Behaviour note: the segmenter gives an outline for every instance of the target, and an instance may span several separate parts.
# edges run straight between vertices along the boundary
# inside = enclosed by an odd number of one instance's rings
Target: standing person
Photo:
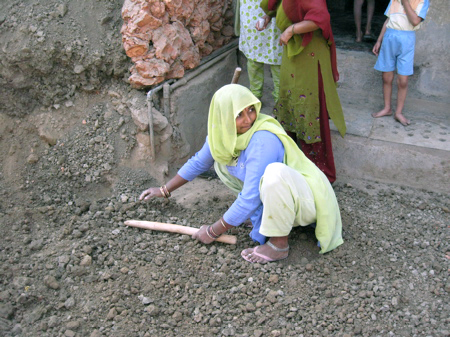
[[[367,17],[365,31],[364,36],[361,28],[362,22],[362,7],[364,3],[364,0],[354,0],[354,19],[356,27],[356,42],[360,43],[363,39],[367,41],[375,41],[375,38],[371,31],[371,24],[374,12],[375,6],[375,0],[367,0]]]
[[[257,30],[255,26],[264,13],[259,6],[260,0],[236,0],[235,25],[235,35],[239,37],[239,48],[247,58],[247,69],[250,85],[250,90],[258,99],[262,99],[264,80],[264,64],[268,64],[270,67],[274,88],[272,93],[275,103],[278,99],[279,91],[280,63],[281,65],[282,48],[278,43],[279,37],[281,33],[274,23],[269,25],[269,20],[259,24],[268,28],[267,31],[262,33]]]
[[[307,158],[274,118],[260,113],[261,103],[247,88],[236,84],[231,84],[223,87],[214,94],[209,108],[207,140],[201,150],[184,164],[177,174],[163,186],[149,188],[142,192],[139,199],[144,201],[154,197],[170,197],[170,193],[193,179],[200,174],[210,169],[213,165],[219,177],[237,196],[235,201],[219,220],[208,226],[202,226],[192,237],[208,245],[229,229],[242,223],[250,217],[253,225],[250,235],[253,240],[259,242],[260,246],[243,250],[240,255],[246,260],[253,263],[266,263],[286,258],[289,252],[288,237],[293,227],[316,223],[315,232],[321,248],[320,253],[325,253],[334,249],[343,243],[341,217],[335,194],[325,175]]]
[[[274,115],[288,133],[296,140],[304,154],[322,170],[331,182],[336,181],[336,173],[332,149],[329,119],[330,117],[343,137],[346,131],[344,117],[336,86],[339,76],[337,69],[336,54],[336,49],[330,23],[330,17],[325,0],[264,0],[260,3],[262,8],[269,17],[276,16],[276,23],[282,32],[279,43],[284,46],[281,68],[280,83],[280,97],[274,109]]]
[[[423,20],[425,19],[429,6],[429,0],[391,0],[385,12],[387,18],[383,26],[377,41],[373,48],[373,53],[378,56],[374,69],[382,72],[383,86],[384,108],[378,112],[371,115],[376,118],[392,115],[391,104],[392,87],[394,78],[394,70],[397,70],[397,104],[394,117],[396,121],[405,126],[410,125],[410,120],[403,115],[403,109],[407,93],[409,76],[413,74],[413,69],[415,42],[415,31],[419,29]]]

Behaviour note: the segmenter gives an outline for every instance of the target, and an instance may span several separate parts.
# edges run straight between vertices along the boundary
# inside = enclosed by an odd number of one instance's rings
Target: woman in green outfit
[[[336,173],[332,151],[330,129],[328,119],[331,118],[343,137],[346,129],[343,113],[336,87],[336,83],[339,78],[336,61],[336,50],[330,22],[330,17],[325,0],[262,0],[261,7],[269,17],[276,17],[276,24],[283,33],[280,37],[280,42],[284,47],[281,67],[279,99],[274,109],[274,115],[283,126],[290,136],[295,139],[305,155],[319,167],[331,182],[336,181]]]

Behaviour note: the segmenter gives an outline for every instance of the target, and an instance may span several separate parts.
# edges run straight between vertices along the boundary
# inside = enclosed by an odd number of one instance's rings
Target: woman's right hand
[[[258,20],[255,26],[255,27],[258,31],[262,31],[267,28],[267,27],[271,20],[271,17],[267,15],[265,15],[259,19],[264,19],[264,23],[261,25]]]
[[[141,194],[139,198],[140,201],[147,201],[155,197],[164,197],[164,195],[162,193],[160,188],[158,187],[151,187],[151,188],[144,190]]]
[[[205,244],[209,244],[215,241],[214,239],[207,234],[207,230],[209,226],[205,225],[202,225],[199,230],[192,235],[192,238],[197,240]]]

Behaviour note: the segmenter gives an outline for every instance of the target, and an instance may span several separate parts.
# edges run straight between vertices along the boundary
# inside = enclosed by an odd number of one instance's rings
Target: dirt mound
[[[449,221],[448,206],[443,195],[374,184],[356,188],[348,184],[337,184],[335,188],[343,216],[345,244],[332,252],[320,257],[312,227],[295,229],[290,236],[291,255],[283,262],[264,265],[252,265],[242,259],[238,252],[252,244],[248,236],[250,229],[241,226],[230,232],[238,237],[238,245],[213,244],[209,246],[198,244],[189,237],[126,227],[123,222],[128,219],[150,220],[198,227],[216,221],[232,202],[233,197],[217,179],[197,180],[173,193],[173,201],[154,200],[147,204],[136,202],[139,192],[153,183],[143,171],[123,170],[118,175],[118,182],[108,189],[101,179],[87,182],[84,174],[65,175],[56,161],[61,156],[71,156],[74,167],[84,168],[84,142],[76,137],[67,137],[63,149],[50,151],[41,157],[42,167],[29,167],[19,191],[14,190],[4,179],[0,180],[0,210],[2,234],[1,253],[0,331],[3,336],[125,336],[320,336],[386,335],[399,336],[448,335],[449,290],[447,225]],[[97,163],[101,170],[110,158],[106,156]]]
[[[1,103],[0,111],[14,116],[28,114],[37,106],[61,105],[72,100],[74,95],[80,92],[94,92],[101,89],[104,84],[114,78],[119,79],[127,75],[130,64],[123,50],[121,43],[120,27],[122,23],[120,12],[122,5],[122,0],[102,1],[89,0],[80,2],[42,1],[25,0],[2,2],[0,6],[0,32],[1,40],[0,56],[2,60],[0,66],[0,99]]]

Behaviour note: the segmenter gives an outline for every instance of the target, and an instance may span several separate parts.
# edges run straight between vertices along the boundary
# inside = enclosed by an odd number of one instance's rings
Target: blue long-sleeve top
[[[223,217],[228,224],[235,226],[239,225],[249,218],[251,219],[253,226],[252,232],[250,234],[251,238],[259,243],[264,244],[267,238],[259,233],[263,206],[260,197],[259,188],[260,180],[268,164],[276,162],[283,162],[284,152],[284,146],[277,136],[268,131],[256,131],[252,137],[246,149],[241,152],[236,166],[227,166],[229,173],[243,182],[243,188],[234,202],[226,212]],[[182,166],[178,173],[183,179],[190,181],[202,173],[210,169],[215,162],[211,154],[207,139],[205,143],[200,151],[199,151]]]

